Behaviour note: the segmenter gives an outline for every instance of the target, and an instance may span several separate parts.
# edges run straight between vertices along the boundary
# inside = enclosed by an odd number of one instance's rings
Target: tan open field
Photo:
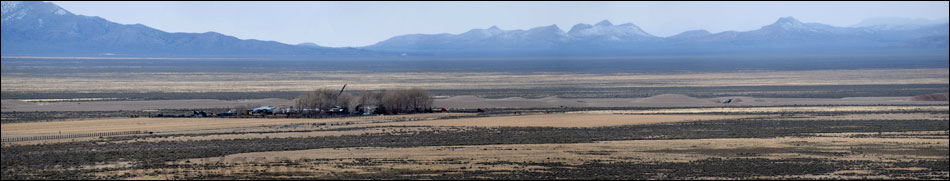
[[[76,121],[22,123],[2,124],[2,137],[17,137],[47,135],[95,133],[129,131],[146,131],[160,133],[212,130],[234,128],[267,126],[276,127],[280,125],[293,124],[329,123],[350,122],[355,123],[393,120],[402,119],[419,119],[475,115],[470,113],[435,113],[431,114],[402,115],[390,116],[378,116],[320,119],[259,119],[250,118],[246,119],[238,118],[142,118],[120,119],[86,120]]]
[[[423,121],[401,122],[369,124],[371,125],[388,126],[464,126],[468,127],[472,126],[479,127],[530,127],[534,126],[549,127],[594,127],[647,124],[706,120],[735,119],[757,117],[763,116],[735,116],[713,115],[620,115],[598,114],[543,114],[541,115],[528,115],[495,117],[473,118],[450,119]]]
[[[192,159],[188,160],[192,163],[223,162],[230,163],[239,162],[252,163],[257,158],[265,158],[269,162],[279,162],[275,158],[294,160],[306,158],[350,159],[361,158],[373,158],[386,159],[409,158],[421,160],[436,160],[454,158],[476,159],[483,161],[509,161],[524,162],[549,160],[577,164],[592,160],[612,161],[626,161],[635,160],[644,161],[685,162],[712,157],[757,157],[777,159],[800,158],[810,157],[837,160],[872,160],[877,161],[897,159],[931,159],[950,158],[950,156],[930,153],[921,153],[917,155],[909,155],[898,152],[870,152],[862,154],[853,154],[842,156],[819,154],[786,154],[776,150],[786,149],[789,153],[799,149],[812,149],[812,151],[837,152],[846,152],[855,147],[876,145],[879,150],[914,150],[928,148],[938,145],[944,150],[948,150],[948,140],[934,139],[884,138],[847,138],[825,137],[804,138],[798,137],[774,138],[659,140],[608,141],[592,143],[560,144],[520,144],[464,146],[434,146],[407,148],[392,148],[366,147],[339,149],[324,149],[247,153],[229,155],[224,157]],[[752,156],[739,155],[740,150],[753,150],[764,149],[778,153]],[[610,154],[583,154],[598,151]],[[702,150],[720,150],[704,152]],[[245,160],[235,158],[250,158]],[[869,157],[872,153],[877,156]]]
[[[308,71],[269,73],[160,72],[106,73],[71,73],[67,76],[58,74],[39,76],[23,74],[6,73],[0,78],[3,91],[44,92],[250,92],[273,91],[304,91],[325,87],[337,88],[340,84],[348,84],[352,90],[370,90],[419,87],[430,89],[492,89],[511,88],[515,89],[565,87],[573,88],[658,87],[748,86],[775,85],[874,85],[897,84],[944,84],[950,82],[949,69],[869,69],[867,70],[833,70],[709,73],[642,74],[632,73],[603,74],[559,73],[518,74],[491,72],[465,72],[451,73],[429,72],[395,73],[329,71]],[[272,77],[268,81],[260,81],[260,77]]]
[[[944,114],[928,114],[924,113],[912,114],[905,114],[896,113],[892,114],[851,114],[828,116],[806,116],[794,118],[785,118],[785,120],[950,120],[950,115]]]
[[[188,100],[167,100],[145,101],[105,101],[83,102],[66,102],[44,103],[34,103],[16,100],[3,100],[2,103],[5,108],[3,112],[16,111],[22,112],[37,111],[118,111],[122,110],[126,111],[145,110],[170,109],[196,109],[219,108],[234,108],[239,106],[250,107],[256,107],[265,105],[280,106],[286,106],[293,105],[293,101],[284,99],[270,99],[238,100],[230,101],[224,100],[194,99]]]
[[[420,127],[410,127],[406,128],[376,128],[358,129],[342,131],[330,131],[314,130],[307,132],[287,132],[239,134],[219,134],[195,136],[173,136],[141,139],[126,141],[129,142],[149,142],[172,141],[191,141],[214,140],[250,139],[288,138],[303,138],[310,137],[331,136],[352,135],[356,135],[378,133],[409,132],[429,131],[438,130],[438,128]],[[286,128],[295,131],[308,130],[305,128],[297,129],[295,128]],[[341,127],[361,127],[357,125],[358,126],[338,126]],[[261,130],[265,129],[270,130],[275,130],[272,128],[261,128]],[[22,144],[31,144],[29,143],[19,143]]]
[[[948,151],[948,139],[929,139],[847,138],[820,137],[815,138],[783,137],[760,139],[709,139],[610,141],[590,143],[564,144],[528,144],[461,146],[435,146],[404,148],[361,147],[353,148],[244,153],[218,157],[181,160],[176,163],[197,165],[225,163],[226,167],[202,170],[178,170],[187,173],[205,172],[237,174],[249,174],[260,171],[271,173],[282,173],[305,172],[317,175],[346,172],[359,173],[372,173],[384,170],[402,169],[417,170],[466,171],[480,170],[487,171],[534,170],[545,168],[538,166],[520,167],[516,165],[492,164],[502,162],[524,162],[561,163],[575,165],[592,162],[687,162],[710,158],[759,158],[774,159],[819,158],[832,160],[853,161],[857,160],[876,161],[930,159],[948,159],[950,156],[940,153]],[[850,178],[854,179],[854,173],[873,178],[889,178],[871,174],[866,170],[856,169],[833,172],[825,175],[812,175],[812,177]],[[300,161],[304,159],[325,161],[300,162],[305,166],[282,166],[278,163],[285,161]],[[382,162],[375,165],[360,165],[361,160],[374,160]],[[147,173],[154,170],[126,170],[118,172],[132,172]],[[886,169],[921,169],[895,167]],[[102,174],[115,174],[109,171]]]
[[[348,128],[394,126],[423,126],[482,127],[526,127],[530,126],[547,127],[594,127],[647,124],[692,121],[770,117],[766,116],[717,115],[620,115],[598,114],[551,114],[483,117],[479,118],[439,119],[445,117],[474,116],[474,113],[433,113],[427,114],[316,119],[248,118],[143,118],[84,120],[57,122],[45,122],[4,124],[2,128],[2,137],[7,138],[38,136],[80,134],[131,131],[145,131],[163,135],[169,135],[189,133],[215,133],[241,131],[296,131],[309,130],[309,132],[278,132],[262,134],[236,134],[193,136],[176,136],[138,140],[147,142],[160,141],[181,141],[268,138],[281,138],[323,136],[356,135],[367,133],[390,133],[397,130],[391,128],[375,129],[360,129],[345,131],[321,131],[332,128]],[[40,140],[15,143],[19,145],[42,144],[77,141],[93,140],[97,138],[71,138],[67,139]],[[399,131],[431,131],[432,128],[399,128]],[[305,126],[298,128],[277,128],[281,125],[293,125],[298,124]],[[312,128],[312,123],[335,123]],[[389,122],[394,120],[415,120],[411,121]]]
[[[572,114],[549,114],[451,119],[437,119],[446,116],[469,116],[473,114],[423,115],[410,115],[385,119],[378,118],[348,119],[319,119],[311,121],[303,119],[212,119],[199,118],[177,119],[123,119],[95,120],[79,124],[83,121],[74,121],[69,125],[84,125],[79,128],[88,127],[95,123],[131,121],[126,124],[144,125],[148,123],[152,129],[147,130],[170,136],[132,140],[133,142],[186,141],[274,138],[297,138],[323,136],[358,135],[368,133],[392,133],[397,132],[432,131],[441,127],[522,127],[529,126],[552,127],[594,127],[650,124],[675,122],[749,118],[768,119],[778,118],[778,115],[757,115],[753,116],[731,115],[638,115],[596,114]],[[804,114],[780,118],[784,120],[943,120],[950,120],[947,115],[920,113],[911,114],[848,114],[828,116],[817,116]],[[52,130],[67,130],[48,127],[53,129],[12,130],[27,126],[56,125],[51,122],[45,124],[21,125],[4,128],[4,137],[51,134]],[[314,127],[306,126],[298,128],[291,127],[278,129],[275,125],[286,124],[306,124],[319,122],[334,123],[348,122],[352,124]],[[128,126],[121,127],[102,127],[98,129],[73,129],[63,133],[95,133],[107,129],[111,131],[129,131]],[[42,140],[16,143],[21,145],[93,140],[98,138],[79,138],[75,139]],[[181,121],[197,121],[203,124],[190,124],[196,129],[184,129],[180,127],[169,127],[154,123],[163,121],[168,124],[177,123]],[[175,133],[218,133],[233,131],[246,132],[279,131],[268,133],[195,135],[197,136],[175,135]],[[378,123],[371,123],[397,119],[422,119],[417,121]],[[436,126],[434,127],[376,128],[381,126]],[[366,128],[341,131],[325,130],[332,128]],[[226,122],[228,124],[212,124]]]
[[[938,105],[950,103],[946,101],[911,101],[909,97],[866,97],[844,98],[764,98],[742,97],[698,98],[675,94],[664,94],[656,96],[643,98],[595,98],[583,99],[550,97],[538,99],[512,98],[492,99],[469,96],[457,96],[441,99],[435,99],[434,106],[449,108],[518,108],[541,107],[681,107],[754,106],[812,105]],[[267,105],[283,107],[294,105],[293,100],[279,99],[236,100],[232,101],[217,100],[193,99],[191,100],[163,100],[141,101],[111,101],[77,102],[35,103],[16,100],[2,100],[3,112],[58,111],[100,111],[176,109],[234,108],[239,106],[252,107]],[[738,101],[730,104],[724,104],[719,101],[730,99]]]
[[[369,147],[365,146],[282,151],[251,152],[209,157],[192,157],[166,162],[170,166],[139,169],[133,163],[120,161],[84,165],[76,169],[110,168],[115,170],[103,171],[89,171],[91,175],[112,176],[130,173],[132,179],[202,178],[219,174],[230,176],[267,176],[271,178],[319,178],[341,174],[389,174],[402,171],[415,171],[431,173],[464,173],[483,171],[506,173],[516,173],[520,171],[543,172],[555,166],[530,165],[525,163],[549,163],[564,164],[568,167],[579,167],[593,163],[636,163],[649,164],[670,163],[695,164],[704,160],[750,158],[771,160],[776,164],[797,159],[817,159],[839,163],[862,161],[885,168],[851,168],[818,174],[763,176],[756,179],[797,178],[830,178],[853,179],[869,178],[894,179],[920,177],[892,177],[881,170],[903,170],[928,172],[942,178],[945,172],[931,171],[921,167],[908,167],[887,163],[944,160],[949,159],[950,141],[945,131],[904,131],[900,132],[851,132],[817,133],[791,137],[643,140],[602,141],[559,144],[510,144],[488,145],[391,147]],[[298,119],[146,118],[3,124],[2,136],[25,136],[41,134],[67,134],[135,130],[156,131],[167,136],[130,139],[86,139],[112,144],[156,144],[165,142],[188,143],[193,141],[258,139],[307,138],[374,133],[405,133],[454,129],[476,129],[474,127],[575,127],[584,128],[730,119],[753,119],[763,121],[796,119],[809,120],[947,120],[947,116],[933,113],[904,113],[896,114],[866,113],[854,114],[846,112],[863,111],[867,112],[906,110],[947,111],[946,107],[932,106],[848,106],[824,107],[775,107],[715,109],[659,109],[663,113],[706,113],[747,113],[777,111],[798,112],[791,115],[696,115],[616,114],[625,112],[581,112],[542,114],[506,115],[488,117],[454,118],[461,116],[475,116],[475,114],[445,113],[323,119]],[[331,128],[355,128],[350,130],[293,129],[283,132],[274,126],[285,124],[344,123]],[[46,140],[26,143],[4,144],[5,148],[84,140]],[[187,133],[231,133],[235,131],[239,133],[233,134],[188,135]],[[810,114],[820,110],[831,111],[836,114]],[[243,131],[272,131],[276,132],[240,134]],[[710,177],[709,179],[729,179],[729,177]]]
[[[950,107],[944,106],[811,106],[807,107],[749,107],[735,108],[729,107],[707,108],[664,109],[642,110],[607,110],[570,112],[568,113],[587,114],[685,114],[708,113],[785,113],[808,112],[869,112],[892,111],[949,111]]]
[[[859,97],[837,98],[772,98],[738,97],[697,98],[676,94],[663,94],[655,96],[642,98],[565,98],[548,97],[537,99],[529,99],[517,97],[497,99],[480,98],[472,96],[457,96],[444,99],[436,99],[434,106],[452,108],[514,108],[537,107],[652,107],[708,107],[731,106],[764,106],[815,105],[929,105],[946,104],[950,103],[946,101],[911,101],[909,97]],[[731,98],[734,102],[726,104],[720,102]]]

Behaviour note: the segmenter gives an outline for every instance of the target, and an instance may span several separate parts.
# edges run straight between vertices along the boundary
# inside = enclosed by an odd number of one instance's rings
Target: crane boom
[[[340,92],[339,92],[337,97],[340,97],[338,96],[342,95],[343,92],[346,86],[346,84],[343,84],[345,85],[341,88]]]

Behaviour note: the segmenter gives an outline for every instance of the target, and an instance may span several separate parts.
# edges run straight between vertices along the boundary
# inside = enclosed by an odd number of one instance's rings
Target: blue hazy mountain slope
[[[780,18],[773,23],[751,31],[729,31],[713,33],[703,30],[694,30],[667,37],[658,37],[645,31],[635,24],[627,23],[616,25],[606,20],[593,24],[576,24],[566,31],[555,25],[537,27],[525,30],[503,30],[495,26],[484,29],[475,29],[459,34],[415,34],[396,36],[369,46],[358,48],[330,48],[311,43],[291,45],[273,41],[244,40],[214,32],[200,33],[169,33],[139,24],[123,25],[97,17],[76,15],[54,4],[45,2],[17,2],[3,1],[2,26],[2,55],[7,56],[149,56],[172,57],[390,57],[404,55],[411,57],[437,56],[442,57],[519,57],[542,56],[653,56],[727,54],[732,55],[758,55],[852,53],[885,52],[948,52],[948,25],[945,21],[903,21],[899,19],[873,19],[851,27],[838,27],[824,24],[801,22],[791,17]]]
[[[128,56],[161,56],[165,57],[184,56],[228,57],[247,56],[365,56],[376,55],[368,51],[350,48],[332,48],[316,46],[295,46],[272,41],[244,40],[214,32],[198,33],[169,33],[139,24],[125,25],[116,23],[97,17],[76,15],[54,4],[46,2],[14,2],[2,1],[2,55],[84,56],[100,56],[105,55]]]
[[[897,51],[934,51],[947,49],[946,42],[950,25],[946,23],[914,26],[909,28],[885,28],[881,26],[857,27],[838,27],[817,23],[803,23],[792,17],[782,17],[772,24],[764,26],[756,30],[742,32],[730,31],[713,33],[703,30],[694,30],[668,37],[657,37],[645,32],[635,25],[630,23],[615,25],[605,20],[594,25],[578,24],[565,33],[553,25],[523,30],[501,30],[496,27],[485,29],[476,29],[458,35],[448,34],[427,35],[423,34],[402,35],[365,47],[370,50],[413,53],[427,55],[490,55],[494,54],[509,55],[515,52],[534,55],[571,55],[594,56],[653,55],[667,55],[700,53],[794,53],[798,52],[821,53]]]

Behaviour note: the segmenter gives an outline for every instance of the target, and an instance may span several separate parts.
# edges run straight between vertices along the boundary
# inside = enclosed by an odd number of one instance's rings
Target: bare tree
[[[318,108],[322,111],[328,110],[336,106],[340,106],[345,108],[349,106],[351,102],[350,100],[353,96],[346,93],[340,94],[339,91],[325,88],[303,93],[302,93],[295,101],[298,108]]]
[[[352,99],[351,100],[350,108],[354,111],[362,111],[360,110],[356,110],[357,106],[358,107],[377,106],[381,104],[382,99],[383,95],[383,92],[379,91],[370,91],[364,90],[359,93],[359,95]]]
[[[392,90],[383,92],[377,91],[362,91],[359,95],[355,96],[346,93],[340,94],[338,91],[325,88],[303,93],[295,100],[297,108],[317,108],[324,111],[337,106],[355,111],[357,107],[376,106],[381,106],[385,108],[389,114],[396,113],[410,113],[427,112],[433,105],[433,95],[425,89],[417,88]]]
[[[433,96],[431,93],[424,89],[418,88],[412,88],[407,91],[407,98],[412,108],[416,112],[425,112],[431,109],[434,103]]]
[[[381,102],[384,107],[391,113],[402,113],[425,112],[432,107],[434,101],[431,93],[424,89],[418,88],[413,88],[409,89],[403,89],[387,91],[382,97]]]

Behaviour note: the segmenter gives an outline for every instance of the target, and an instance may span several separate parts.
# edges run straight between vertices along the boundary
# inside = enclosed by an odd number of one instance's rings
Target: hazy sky
[[[100,17],[123,24],[139,23],[168,32],[201,32],[214,31],[244,39],[272,40],[292,44],[310,42],[333,47],[370,45],[397,35],[420,33],[426,34],[447,33],[457,34],[476,28],[486,28],[495,25],[504,30],[523,29],[554,24],[566,32],[577,23],[593,24],[606,19],[616,24],[634,23],[649,33],[659,36],[670,36],[687,30],[704,29],[714,33],[731,30],[744,31],[753,30],[772,23],[780,17],[792,16],[804,22],[814,22],[840,26],[850,26],[870,17],[900,17],[937,19],[948,18],[950,5],[947,1],[933,2],[57,2],[53,2],[76,14]]]

